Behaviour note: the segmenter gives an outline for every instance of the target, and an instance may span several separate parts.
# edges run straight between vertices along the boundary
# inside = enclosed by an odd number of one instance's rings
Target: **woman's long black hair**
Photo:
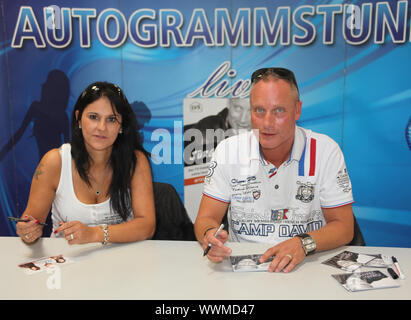
[[[145,151],[142,145],[140,136],[138,132],[139,129],[135,114],[129,103],[120,88],[112,83],[104,82],[96,82],[89,85],[80,95],[74,107],[71,124],[72,139],[71,140],[71,154],[80,177],[91,187],[89,179],[90,158],[85,146],[82,132],[79,126],[79,122],[82,116],[84,109],[91,103],[104,96],[108,98],[113,108],[121,115],[122,119],[121,125],[122,129],[113,145],[111,156],[109,162],[112,169],[112,180],[108,192],[110,195],[110,202],[111,208],[121,216],[124,221],[126,221],[132,209],[131,202],[130,186],[137,162],[135,150],[141,151],[148,157],[149,153]],[[78,110],[78,118],[75,117]]]

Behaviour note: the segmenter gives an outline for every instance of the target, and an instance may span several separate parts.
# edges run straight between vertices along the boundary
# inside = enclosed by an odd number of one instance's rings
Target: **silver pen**
[[[205,250],[203,254],[203,256],[206,256],[210,250],[212,246],[212,243],[210,242]],[[218,235],[224,227],[224,224],[221,224],[214,236],[215,237],[219,236]]]

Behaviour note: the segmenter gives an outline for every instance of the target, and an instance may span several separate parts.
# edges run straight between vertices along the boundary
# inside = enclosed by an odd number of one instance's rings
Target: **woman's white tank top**
[[[56,237],[54,230],[59,227],[58,222],[79,221],[88,226],[94,226],[104,224],[112,225],[124,222],[120,215],[112,211],[110,207],[110,198],[101,203],[95,204],[85,204],[79,201],[74,192],[72,173],[72,168],[71,145],[67,143],[62,145],[59,150],[62,160],[62,165],[60,179],[54,200],[52,204],[52,215],[53,231],[50,237]],[[133,219],[133,214],[131,213],[128,219],[129,220]]]

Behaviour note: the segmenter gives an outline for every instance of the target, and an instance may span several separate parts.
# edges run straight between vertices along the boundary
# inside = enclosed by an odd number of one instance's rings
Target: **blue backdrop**
[[[158,143],[152,136],[155,129],[164,128],[170,132],[171,164],[153,164],[154,180],[172,183],[183,199],[183,172],[182,155],[175,146],[181,144],[181,128],[183,121],[183,99],[189,97],[226,97],[247,94],[248,80],[253,70],[267,66],[282,66],[294,70],[300,86],[303,108],[300,125],[329,135],[339,143],[344,153],[352,182],[355,201],[354,210],[368,245],[411,247],[411,208],[410,199],[411,163],[410,113],[411,95],[409,72],[411,68],[410,2],[406,1],[348,1],[237,1],[223,0],[170,2],[166,1],[53,1],[52,8],[49,1],[1,1],[0,42],[0,236],[15,235],[15,225],[7,220],[7,215],[19,216],[26,206],[32,176],[40,158],[49,149],[58,146],[70,137],[68,124],[75,101],[82,90],[93,81],[102,80],[113,82],[119,85],[138,112],[146,149],[151,152]],[[228,69],[217,77],[209,79],[224,62]]]

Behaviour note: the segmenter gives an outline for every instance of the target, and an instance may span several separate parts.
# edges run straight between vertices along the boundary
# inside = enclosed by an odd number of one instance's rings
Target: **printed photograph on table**
[[[336,274],[332,275],[345,289],[352,292],[359,291],[387,288],[398,287],[401,285],[397,282],[390,277],[390,276],[385,274],[380,271],[367,271],[365,272],[356,272],[349,274]]]
[[[273,259],[273,257],[268,258],[265,263],[260,263],[260,259],[262,255],[263,254],[254,254],[250,255],[244,255],[230,256],[230,261],[234,272],[250,272],[267,271],[270,264]]]
[[[368,262],[364,264],[365,267],[369,267],[386,268],[392,266],[393,263],[391,258],[388,256],[380,254],[375,254],[377,255],[370,254],[370,256],[374,256],[375,258]]]
[[[22,268],[25,273],[28,274],[36,274],[41,272],[44,271],[65,265],[73,263],[74,261],[70,258],[61,254],[59,254],[59,255],[41,258],[36,260],[31,261],[18,265],[18,267]]]
[[[371,261],[376,258],[376,256],[368,255],[349,251],[345,251],[321,263],[332,266],[345,271],[351,272],[363,266]]]

